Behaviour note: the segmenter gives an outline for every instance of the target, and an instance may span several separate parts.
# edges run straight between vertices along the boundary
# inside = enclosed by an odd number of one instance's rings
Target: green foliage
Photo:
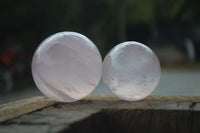
[[[110,48],[105,45],[101,44],[115,44],[126,39],[126,33],[127,25],[134,25],[140,23],[151,26],[150,25],[158,20],[187,20],[192,19],[199,20],[200,15],[199,8],[200,2],[196,0],[191,1],[189,0],[122,0],[56,0],[0,0],[0,15],[1,19],[0,24],[0,43],[5,45],[9,42],[13,42],[21,44],[26,49],[32,52],[43,39],[52,34],[56,32],[63,31],[75,31],[84,34],[90,38],[97,43],[98,47],[101,49]]]

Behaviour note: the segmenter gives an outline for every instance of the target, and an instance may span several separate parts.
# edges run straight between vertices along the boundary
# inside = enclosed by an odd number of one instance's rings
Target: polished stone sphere
[[[152,50],[143,44],[136,42],[132,41],[128,41],[120,44],[116,46],[108,53],[103,62],[103,70],[102,75],[103,81],[107,88],[116,96],[121,99],[128,101],[135,101],[143,99],[149,95],[151,94],[158,84],[160,79],[161,72],[159,60]]]
[[[32,61],[32,72],[33,78],[37,86],[42,93],[48,97],[57,101],[66,102],[71,102],[79,100],[85,97],[91,93],[95,89],[99,82],[101,77],[102,71],[102,61],[101,56],[97,48],[92,41],[91,41],[86,37],[78,33],[72,32],[61,32],[53,35],[44,40],[39,46],[35,52]]]

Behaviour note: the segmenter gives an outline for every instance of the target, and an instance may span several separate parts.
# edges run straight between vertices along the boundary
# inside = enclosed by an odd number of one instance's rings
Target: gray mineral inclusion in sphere
[[[121,99],[128,101],[135,101],[140,100],[146,97],[151,94],[158,84],[160,79],[161,72],[159,60],[152,50],[146,46],[140,43],[132,41],[128,41],[120,44],[116,46],[108,53],[103,62],[103,70],[102,75],[103,81],[107,88],[116,96]]]
[[[99,82],[101,77],[102,71],[102,61],[101,56],[96,46],[86,37],[78,33],[72,32],[61,32],[53,35],[49,37],[41,43],[35,52],[32,61],[32,72],[33,78],[37,86],[42,93],[48,97],[57,101],[66,102],[71,102],[79,100],[85,97],[91,93],[95,89]]]

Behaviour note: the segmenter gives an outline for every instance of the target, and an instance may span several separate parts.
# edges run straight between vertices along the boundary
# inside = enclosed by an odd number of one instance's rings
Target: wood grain
[[[33,111],[46,107],[50,106],[57,103],[57,102],[45,97],[39,96],[41,97],[34,97],[26,99],[13,102],[6,104],[0,105],[0,122],[2,122],[9,119],[14,118],[21,115],[26,114]]]
[[[132,120],[137,119],[137,114],[144,116],[144,120],[155,120],[160,121],[162,117],[167,120],[168,117],[177,116],[175,120],[170,120],[176,123],[180,119],[189,120],[193,120],[193,123],[197,125],[200,123],[198,118],[200,118],[200,96],[150,96],[140,101],[135,102],[131,102],[123,101],[113,96],[107,95],[91,95],[82,100],[76,102],[70,103],[62,103],[51,100],[45,97],[35,97],[18,101],[0,106],[0,132],[16,133],[20,132],[21,133],[29,131],[29,133],[35,133],[40,132],[49,133],[55,133],[69,131],[76,131],[73,129],[79,129],[82,125],[84,130],[86,125],[88,126],[97,120],[102,124],[105,118],[115,119],[116,115],[120,120],[128,120],[129,117],[131,121]],[[79,123],[78,127],[72,125]],[[193,131],[200,131],[200,129],[198,128]],[[84,131],[80,128],[81,129],[77,131]],[[187,126],[185,123],[185,129]],[[37,130],[40,128],[42,130]],[[193,126],[196,128],[197,126]]]

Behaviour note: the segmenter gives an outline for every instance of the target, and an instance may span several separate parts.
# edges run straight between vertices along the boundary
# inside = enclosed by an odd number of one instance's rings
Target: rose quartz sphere
[[[135,101],[140,100],[146,97],[151,94],[158,84],[160,79],[161,72],[159,60],[152,50],[146,46],[140,43],[132,41],[128,41],[130,42],[125,42],[120,44],[116,46],[108,53],[103,62],[103,70],[102,75],[103,81],[106,86],[114,95],[123,100],[130,101]]]
[[[32,72],[33,78],[37,86],[42,93],[48,97],[57,101],[66,102],[71,102],[79,100],[85,97],[91,93],[95,89],[99,82],[101,77],[102,71],[102,61],[101,56],[96,46],[86,37],[78,33],[72,32],[61,32],[53,35],[49,37],[41,43],[35,52],[32,61]]]

